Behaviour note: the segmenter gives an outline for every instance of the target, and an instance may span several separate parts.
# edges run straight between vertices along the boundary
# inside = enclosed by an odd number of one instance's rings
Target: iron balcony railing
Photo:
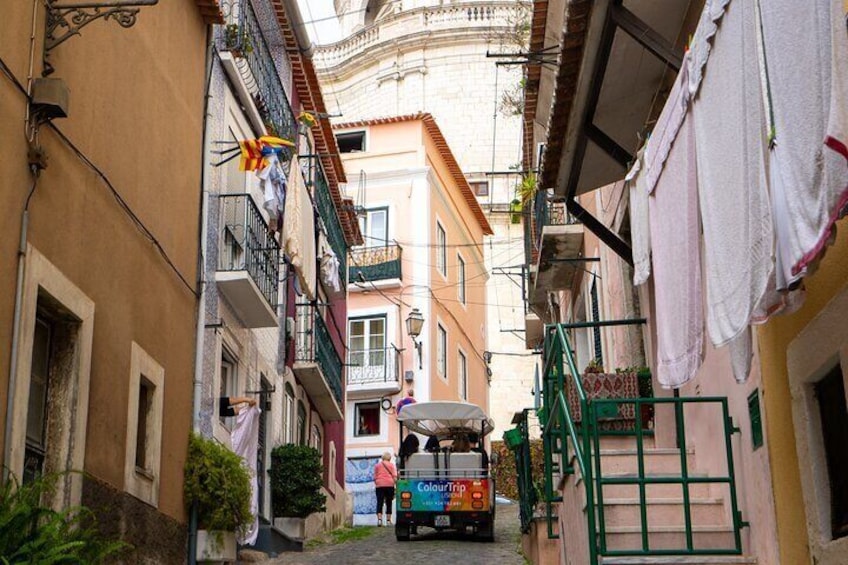
[[[349,350],[348,355],[347,382],[349,386],[358,386],[397,383],[399,379],[399,351],[393,346],[392,347],[362,350]]]
[[[249,194],[223,194],[218,196],[220,210],[219,271],[247,271],[271,307],[276,309],[278,298],[280,246],[270,232],[268,226],[259,209]]]
[[[231,52],[236,59],[239,71],[270,134],[294,141],[297,134],[297,123],[284,89],[269,45],[252,4],[250,0],[236,0],[233,4],[225,26],[222,49]],[[290,156],[290,151],[286,147],[285,152]]]
[[[351,249],[350,254],[351,265],[349,271],[349,282],[363,282],[393,279],[400,279],[402,274],[402,248],[396,244],[389,245]]]
[[[311,304],[296,304],[296,311],[295,362],[317,363],[323,375],[337,402],[341,405],[343,397],[342,381],[343,363],[336,349],[325,321],[318,307]]]
[[[553,505],[562,502],[562,497],[554,492],[557,475],[575,474],[574,461],[581,474],[585,493],[590,563],[597,563],[600,556],[738,555],[742,553],[741,529],[746,526],[738,507],[731,439],[733,433],[739,430],[733,426],[726,397],[593,398],[586,392],[579,376],[565,328],[571,324],[547,325],[545,336],[544,359],[543,406],[538,413],[542,424],[545,473],[545,498],[549,538],[557,538],[553,525]],[[635,414],[641,414],[643,406],[671,405],[674,411],[680,461],[679,473],[652,475],[646,471],[644,438],[647,434],[643,425],[634,425],[638,471],[634,476],[604,475],[600,442],[602,422],[620,413],[622,405],[632,406]],[[685,406],[707,404],[718,406],[721,414],[727,472],[725,476],[707,477],[689,474],[685,426]],[[701,484],[725,484],[730,496],[733,544],[725,546],[695,547],[694,538],[692,487]],[[649,532],[646,490],[649,485],[681,485],[685,541],[680,547],[652,547]],[[638,489],[640,549],[608,549],[603,493],[611,485],[630,485]],[[581,417],[579,423],[566,391],[567,386],[573,387]],[[602,322],[606,325],[640,322],[645,320]]]
[[[316,206],[324,224],[329,242],[339,261],[339,272],[340,280],[347,281],[347,253],[348,249],[340,219],[339,213],[333,201],[328,182],[320,160],[310,157],[311,181],[313,185]]]

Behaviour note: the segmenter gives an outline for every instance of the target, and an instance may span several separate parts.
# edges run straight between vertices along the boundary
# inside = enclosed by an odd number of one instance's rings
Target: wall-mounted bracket
[[[46,24],[43,59],[44,67],[41,75],[47,76],[55,70],[49,62],[50,51],[74,35],[80,35],[80,30],[90,23],[98,19],[113,20],[126,29],[135,25],[140,7],[156,5],[159,0],[119,0],[82,2],[63,4],[56,0],[45,0],[46,16]]]

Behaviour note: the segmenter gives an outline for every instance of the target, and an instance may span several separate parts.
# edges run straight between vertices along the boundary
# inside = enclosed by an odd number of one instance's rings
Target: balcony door
[[[388,377],[386,350],[386,316],[350,319],[350,363],[351,383],[356,384],[363,384],[369,382],[384,382]]]

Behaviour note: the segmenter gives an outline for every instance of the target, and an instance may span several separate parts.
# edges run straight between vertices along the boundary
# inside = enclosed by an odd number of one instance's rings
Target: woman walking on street
[[[395,484],[397,480],[397,470],[395,466],[391,461],[391,455],[388,451],[382,455],[382,459],[375,465],[374,472],[374,478],[376,487],[377,507],[377,525],[382,527],[383,506],[385,502],[387,520],[386,524],[391,525],[392,508],[395,489]]]

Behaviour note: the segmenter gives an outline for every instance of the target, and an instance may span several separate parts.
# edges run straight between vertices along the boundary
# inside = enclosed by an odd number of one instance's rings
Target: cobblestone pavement
[[[374,565],[375,560],[398,565],[522,565],[526,562],[520,552],[518,504],[498,506],[496,520],[495,543],[488,543],[461,536],[456,532],[437,532],[429,528],[423,528],[421,535],[415,536],[408,542],[397,542],[393,527],[376,528],[375,532],[365,539],[332,545],[324,545],[307,549],[302,553],[285,554],[267,563],[294,565],[335,564],[355,565],[362,564]]]

